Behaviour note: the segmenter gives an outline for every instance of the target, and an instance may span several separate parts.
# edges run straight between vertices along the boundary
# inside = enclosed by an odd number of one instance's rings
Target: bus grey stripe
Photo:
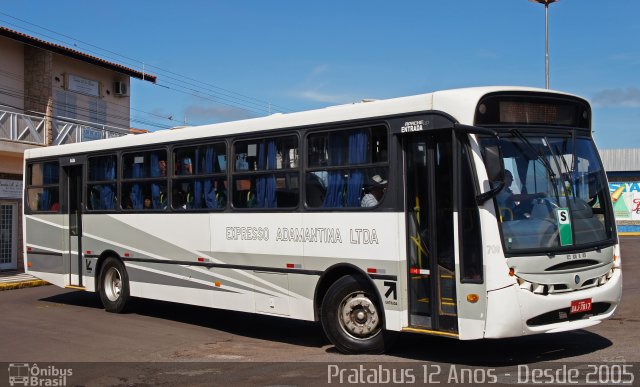
[[[139,250],[142,254],[149,253],[147,254],[163,257],[191,257],[196,258],[194,252],[168,242],[149,233],[134,227],[111,216],[97,218],[91,215],[87,215],[83,217],[85,232],[83,238],[93,244],[98,246],[103,245],[102,250],[109,249],[115,249],[111,241],[118,241],[118,244],[126,246],[135,246],[135,250]],[[226,281],[233,281],[235,287],[241,286],[246,287],[256,283],[256,278],[250,273],[229,271],[229,273],[225,273]],[[280,289],[275,285],[267,282],[259,285],[264,288],[262,292],[276,292],[284,296],[297,296],[286,289]],[[100,238],[91,236],[91,229],[100,229]],[[185,273],[176,272],[175,274],[181,275]],[[99,251],[102,248],[94,248]],[[257,288],[254,291],[260,292]],[[183,265],[188,265],[186,261]],[[189,270],[187,267],[183,270]]]
[[[203,262],[189,262],[178,260],[162,260],[130,257],[128,258],[123,258],[124,261],[154,263],[177,265],[199,266],[201,267],[214,268],[233,269],[253,271],[262,271],[280,273],[289,273],[298,274],[315,275],[319,276],[323,273],[322,271],[298,269],[278,268],[258,266],[241,265],[231,264],[223,264]]]
[[[321,276],[324,271],[314,270],[295,269],[283,268],[278,268],[258,266],[253,266],[229,264],[222,264],[203,262],[188,262],[177,260],[163,260],[140,258],[129,257],[127,258],[123,258],[124,261],[129,261],[139,263],[154,263],[174,265],[181,265],[196,266],[210,268],[214,268],[233,269],[255,271],[262,271],[276,273],[299,274]],[[397,281],[397,276],[393,275],[375,274],[369,273],[368,275],[373,279]]]
[[[62,255],[44,255],[36,254],[38,255],[28,256],[28,262],[32,264],[32,266],[29,270],[48,273],[59,274],[66,274]]]
[[[61,256],[64,254],[62,253],[56,252],[36,251],[30,251],[27,253],[30,260],[33,256],[39,255],[52,256]]]
[[[214,272],[205,273],[195,270],[186,270],[189,268],[183,268],[182,265],[188,263],[183,263],[183,261],[173,261],[149,259],[123,258],[121,259],[125,262],[135,263],[138,266],[152,270],[155,270],[167,273],[167,275],[171,275],[183,277],[188,276],[202,281],[206,281],[212,283],[218,281],[229,283],[230,281],[218,277]],[[231,282],[233,287],[239,290],[259,293],[267,295],[271,295],[271,293],[266,293],[247,286],[242,285],[235,282]]]
[[[130,282],[139,282],[162,285],[182,287],[200,289],[237,293],[237,292],[213,286],[213,281],[211,286],[187,280],[188,279],[181,279],[169,276],[138,269],[136,268],[128,267],[127,270]]]

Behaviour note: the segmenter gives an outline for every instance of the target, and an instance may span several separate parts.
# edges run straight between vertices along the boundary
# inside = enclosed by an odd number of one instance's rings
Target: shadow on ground
[[[467,365],[472,366],[507,366],[559,360],[568,360],[573,357],[584,355],[598,351],[613,345],[611,341],[597,334],[584,330],[504,339],[493,339],[466,341],[430,336],[411,334],[403,334],[388,355],[415,360]]]
[[[413,360],[474,366],[506,366],[567,359],[601,350],[612,345],[611,341],[597,334],[583,330],[568,332],[506,339],[466,341],[415,334],[402,334],[388,355],[388,360]],[[222,331],[236,335],[302,346],[321,348],[329,343],[318,323],[245,313],[221,310],[160,301],[150,300],[134,299],[129,313],[204,327]],[[95,309],[103,309],[97,294],[78,291],[72,291],[41,299],[41,301]],[[333,353],[338,353],[333,346],[326,351]],[[386,357],[377,360],[385,361]]]

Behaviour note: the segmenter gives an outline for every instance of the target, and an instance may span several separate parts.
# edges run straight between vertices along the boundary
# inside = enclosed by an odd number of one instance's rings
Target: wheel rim
[[[347,295],[340,304],[338,309],[340,325],[343,331],[350,336],[357,339],[363,339],[371,337],[377,334],[380,330],[380,316],[374,303],[363,292],[358,292]]]
[[[120,296],[122,287],[122,283],[121,274],[116,267],[110,267],[105,275],[104,286],[105,294],[109,300],[114,302],[118,300]]]

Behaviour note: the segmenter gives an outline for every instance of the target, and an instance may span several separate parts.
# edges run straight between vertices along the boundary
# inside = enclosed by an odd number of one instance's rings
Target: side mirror
[[[488,200],[494,197],[504,188],[505,184],[504,180],[505,174],[504,162],[499,138],[496,133],[496,142],[484,149],[484,159],[488,177],[490,184],[494,187],[489,191],[485,192],[476,196],[476,201],[478,205],[482,205]]]
[[[488,177],[491,182],[504,182],[504,166],[501,149],[499,143],[497,143],[484,149],[484,156]]]

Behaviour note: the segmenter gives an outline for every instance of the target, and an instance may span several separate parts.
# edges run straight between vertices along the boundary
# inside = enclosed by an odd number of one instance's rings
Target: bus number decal
[[[501,246],[499,245],[488,245],[486,246],[487,250],[487,254],[500,254],[501,252]]]

